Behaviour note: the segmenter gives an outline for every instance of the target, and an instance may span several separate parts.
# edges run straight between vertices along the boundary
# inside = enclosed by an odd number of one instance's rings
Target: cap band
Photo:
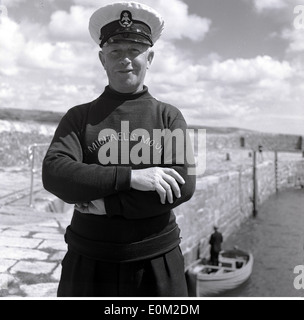
[[[121,21],[122,20],[118,20],[112,22],[101,28],[100,33],[100,47],[101,47],[112,37],[121,34],[126,34],[126,40],[127,38],[127,34],[132,34],[137,35],[144,38],[142,42],[147,44],[147,40],[149,45],[153,46],[153,44],[150,27],[144,23],[140,21],[135,20],[125,26],[122,26]]]

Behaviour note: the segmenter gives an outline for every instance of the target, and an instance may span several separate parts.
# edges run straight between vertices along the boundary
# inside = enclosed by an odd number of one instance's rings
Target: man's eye
[[[139,54],[140,52],[140,50],[135,48],[131,49],[131,52],[134,54]]]
[[[112,50],[110,53],[111,55],[115,57],[120,55],[120,51],[116,49],[117,50]]]

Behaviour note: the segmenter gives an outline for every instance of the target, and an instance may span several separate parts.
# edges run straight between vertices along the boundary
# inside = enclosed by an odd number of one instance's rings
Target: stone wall
[[[181,229],[182,242],[181,246],[185,257],[185,262],[187,266],[201,255],[203,256],[208,255],[209,248],[208,241],[215,223],[219,225],[221,231],[226,239],[231,234],[247,219],[253,215],[253,168],[245,168],[238,171],[228,172],[210,176],[205,176],[198,178],[196,191],[192,199],[186,203],[175,209],[178,223]],[[275,162],[270,160],[259,163],[257,166],[257,195],[258,205],[262,204],[271,195],[278,191],[291,187],[304,186],[304,160],[278,161],[277,172],[275,169]]]
[[[245,130],[240,130],[223,134],[214,133],[207,131],[207,145],[208,149],[220,149],[224,148],[235,149],[244,149],[257,150],[259,146],[262,146],[264,150],[269,150],[286,151],[290,152],[304,150],[304,141],[303,137],[298,135],[278,134],[267,133],[257,132]]]

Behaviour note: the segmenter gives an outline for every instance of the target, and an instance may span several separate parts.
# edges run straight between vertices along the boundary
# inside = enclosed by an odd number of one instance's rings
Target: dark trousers
[[[210,259],[211,265],[218,266],[219,262],[219,252],[217,251],[211,250],[210,253]]]
[[[159,257],[147,260],[125,263],[110,263],[89,259],[70,250],[67,253],[62,262],[62,271],[61,278],[58,289],[57,297],[187,297],[188,293],[184,269],[184,259],[179,246],[173,250]]]

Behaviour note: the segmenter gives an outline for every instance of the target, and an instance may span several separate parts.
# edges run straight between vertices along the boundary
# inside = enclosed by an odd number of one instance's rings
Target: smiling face
[[[99,55],[109,80],[109,86],[114,90],[121,93],[135,93],[143,90],[144,81],[147,69],[148,69],[152,62],[154,54],[148,45],[129,41],[122,41],[118,42],[112,43],[103,46],[102,50]]]

